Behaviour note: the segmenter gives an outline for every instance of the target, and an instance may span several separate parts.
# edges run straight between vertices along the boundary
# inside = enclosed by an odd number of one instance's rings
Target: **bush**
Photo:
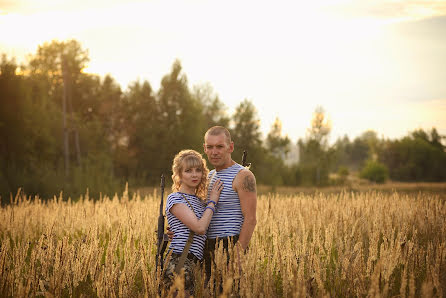
[[[363,169],[361,170],[360,177],[376,183],[383,183],[387,180],[388,176],[388,170],[386,166],[385,165],[375,161],[368,161]]]
[[[337,174],[338,175],[337,184],[342,185],[346,184],[348,175],[349,175],[349,171],[347,167],[343,166],[339,167]]]

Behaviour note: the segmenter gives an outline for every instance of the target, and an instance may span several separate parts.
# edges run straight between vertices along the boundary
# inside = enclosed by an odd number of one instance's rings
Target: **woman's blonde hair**
[[[175,157],[173,161],[172,170],[173,173],[172,178],[173,182],[172,189],[173,192],[179,191],[181,184],[181,172],[185,169],[194,168],[194,167],[202,169],[202,176],[201,181],[197,187],[195,193],[196,196],[202,199],[206,199],[207,185],[207,178],[209,171],[206,165],[206,161],[201,154],[194,150],[181,150]]]

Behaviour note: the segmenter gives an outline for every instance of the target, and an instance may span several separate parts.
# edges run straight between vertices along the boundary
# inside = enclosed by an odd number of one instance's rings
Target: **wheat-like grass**
[[[341,297],[371,296],[395,297],[431,296],[442,297],[446,294],[446,210],[444,200],[427,193],[407,194],[370,191],[361,193],[347,192],[328,194],[263,195],[258,198],[257,224],[248,253],[241,257],[242,275],[237,261],[227,265],[221,247],[217,252],[218,270],[213,273],[214,283],[207,289],[197,289],[196,296],[208,296],[222,288],[224,297],[237,290],[242,297],[283,297],[322,296]],[[153,297],[158,295],[157,276],[155,272],[156,235],[155,231],[159,205],[157,193],[143,197],[135,194],[131,199],[125,190],[121,196],[103,197],[95,201],[85,196],[74,202],[57,197],[45,202],[38,198],[28,198],[18,195],[14,202],[0,209],[0,296],[44,296]],[[232,250],[232,260],[237,260]]]

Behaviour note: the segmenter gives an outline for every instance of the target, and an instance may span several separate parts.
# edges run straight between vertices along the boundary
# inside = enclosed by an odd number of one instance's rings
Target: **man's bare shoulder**
[[[254,175],[250,170],[245,168],[240,171],[237,175],[234,180],[234,187],[236,191],[252,192],[256,192],[256,180]]]

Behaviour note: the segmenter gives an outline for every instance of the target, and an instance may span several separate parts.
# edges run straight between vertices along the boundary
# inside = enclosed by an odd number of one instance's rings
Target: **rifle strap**
[[[186,259],[191,245],[193,241],[194,236],[194,232],[192,231],[190,231],[187,241],[181,255],[178,263],[175,268],[175,273],[179,274],[184,265]],[[193,212],[195,213],[191,203],[188,200],[183,194],[181,194],[182,196],[190,206]]]

